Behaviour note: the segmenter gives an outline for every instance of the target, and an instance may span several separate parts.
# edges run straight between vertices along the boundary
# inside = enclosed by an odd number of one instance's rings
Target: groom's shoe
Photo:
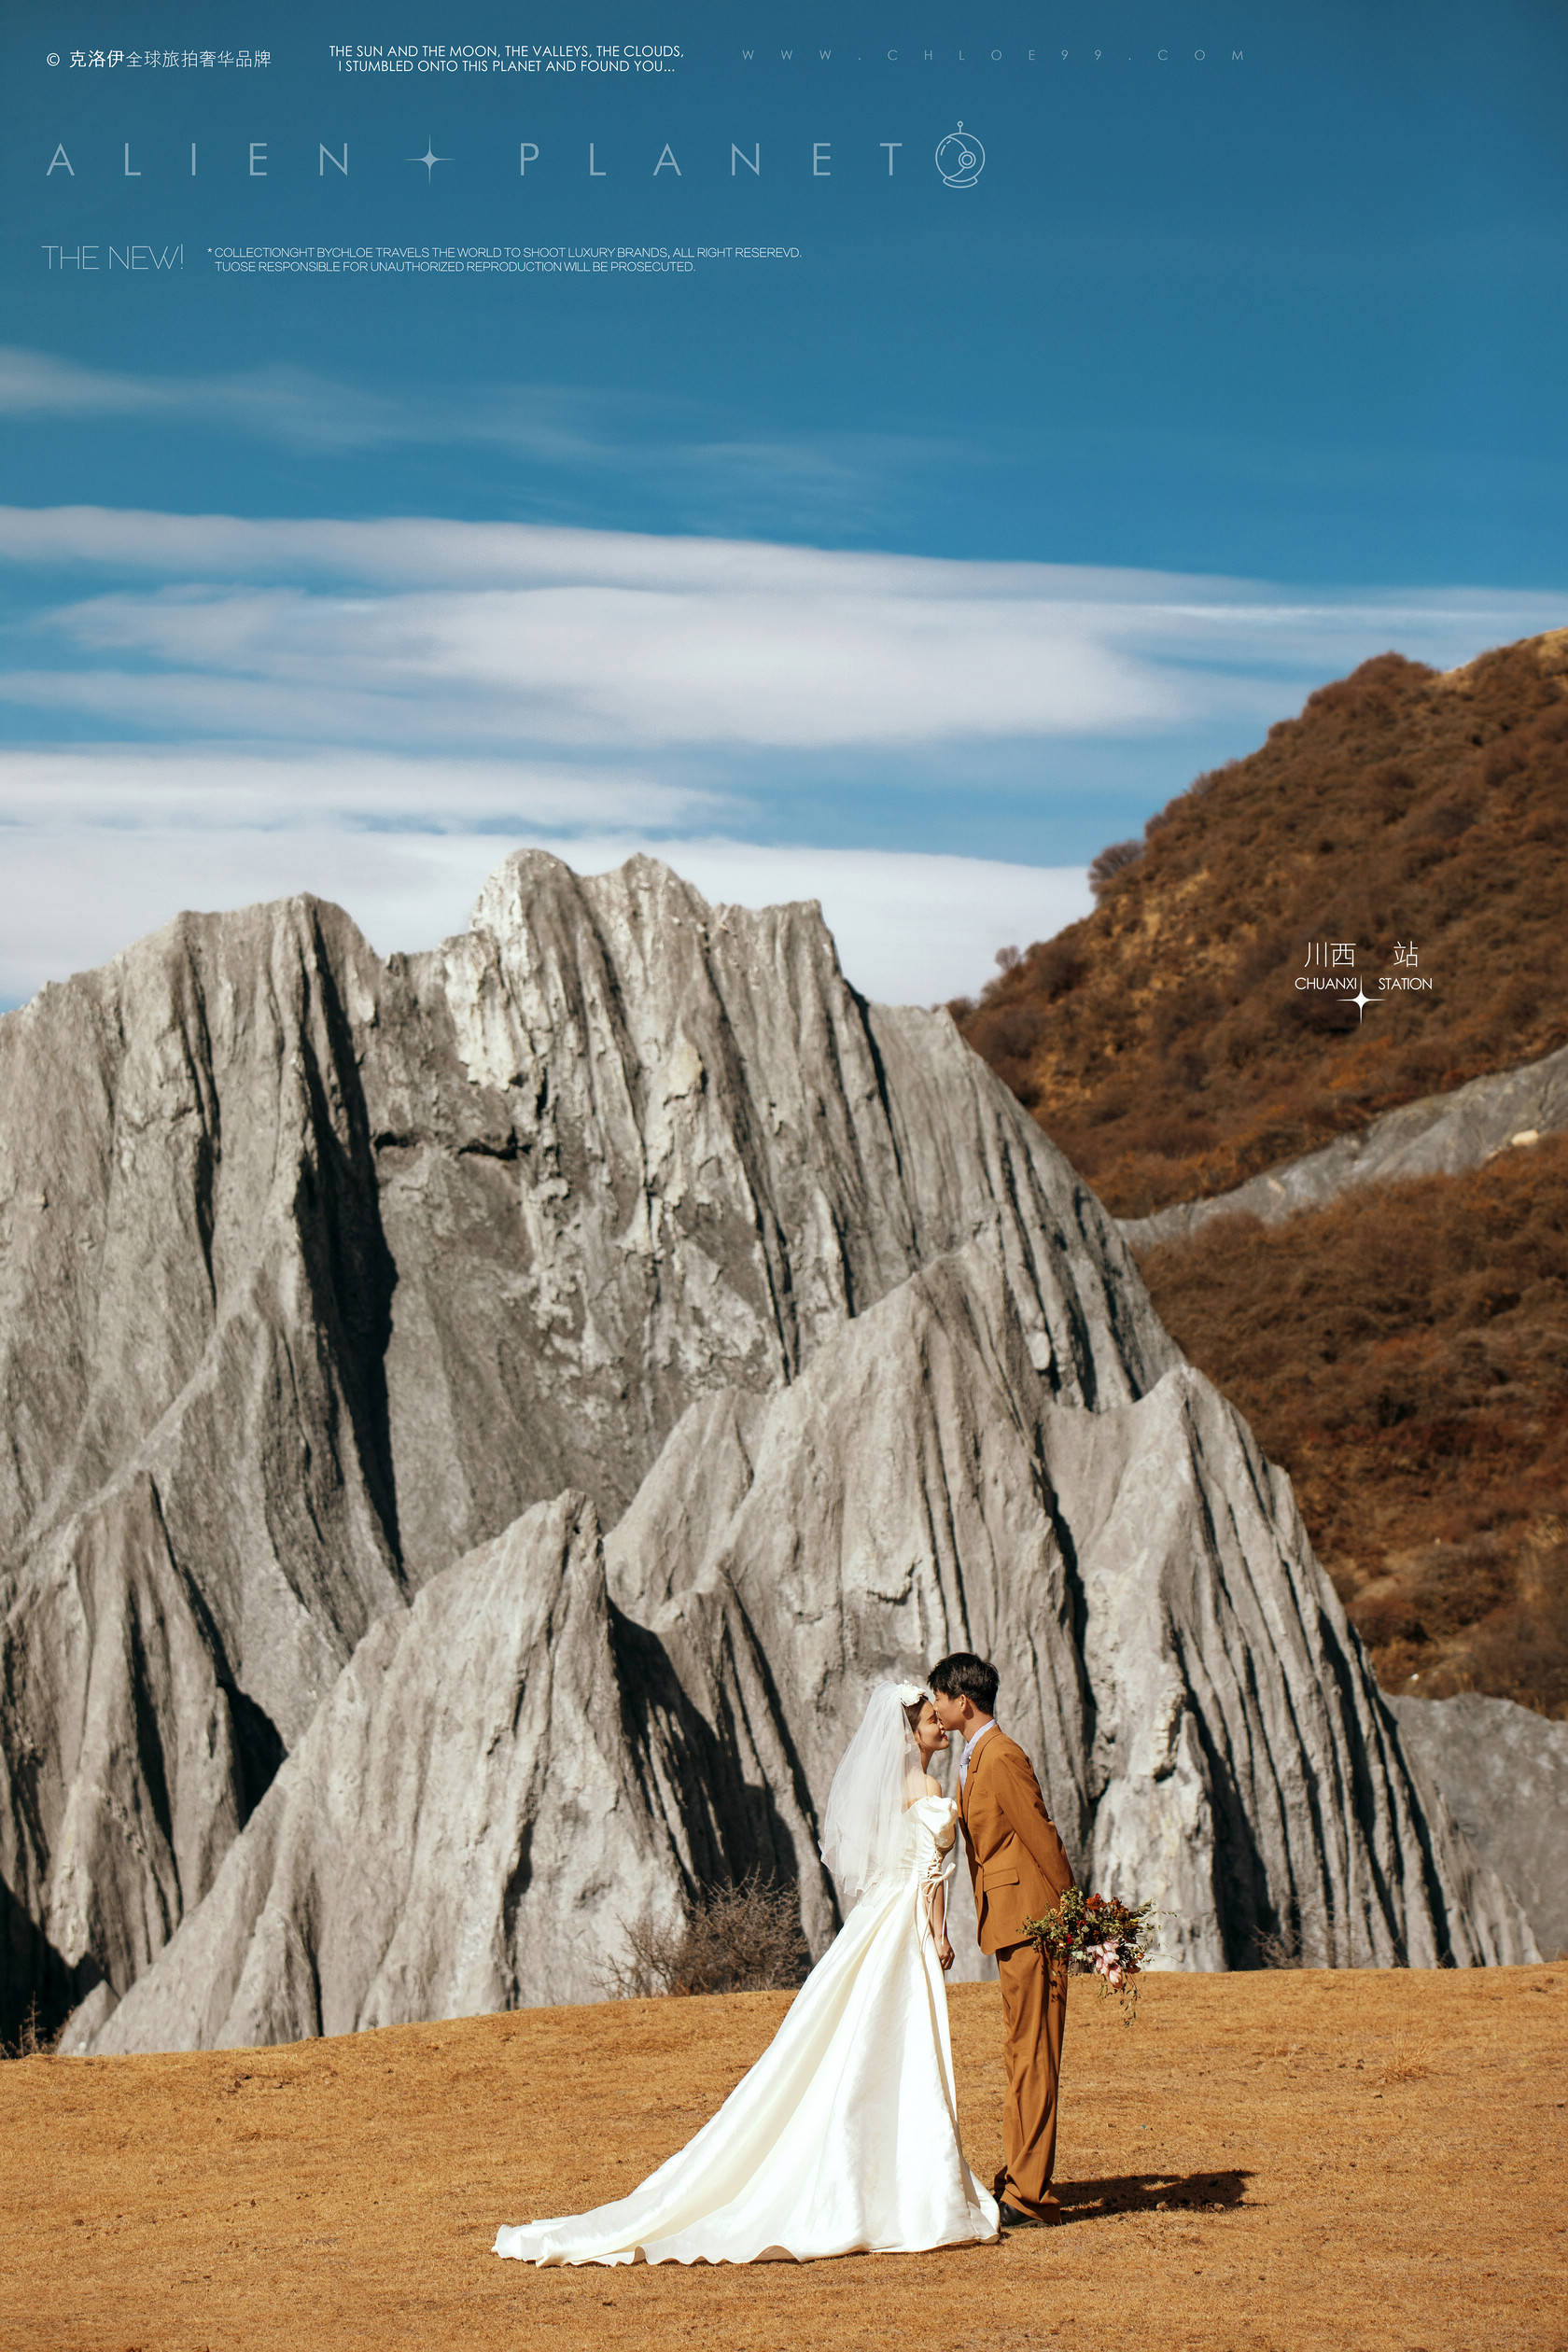
[[[1031,2213],[1004,2202],[999,2205],[1000,2220],[1002,2227],[1010,2229],[1032,2229],[1052,2226],[1060,2220],[1060,2206],[1037,2214]]]

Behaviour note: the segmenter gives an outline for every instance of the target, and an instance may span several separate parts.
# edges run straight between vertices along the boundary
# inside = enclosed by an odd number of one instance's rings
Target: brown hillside
[[[13,2352],[380,2352],[406,2345],[478,2352],[903,2352],[935,2342],[957,2352],[1561,2352],[1568,1971],[1536,1968],[1154,1976],[1132,2030],[1083,1986],[1069,2001],[1059,2151],[1065,2225],[948,2252],[750,2266],[537,2270],[489,2254],[496,2225],[620,2196],[691,2135],[763,2049],[789,2003],[770,1994],[525,2011],[273,2049],[134,2059],[34,2059],[0,2066],[0,2343]],[[995,1986],[964,1986],[950,2002],[960,2124],[969,2159],[987,2177],[1001,2157],[1001,2008]]]
[[[1547,1053],[1568,1038],[1568,629],[1502,649],[1448,675],[1386,653],[1310,696],[1300,717],[1274,726],[1259,751],[1200,778],[1149,822],[1143,852],[1110,875],[1095,914],[1016,959],[981,995],[952,1007],[962,1031],[1121,1216],[1221,1191],[1393,1105]],[[1405,993],[1365,1010],[1295,989],[1313,942],[1351,942],[1369,997],[1379,975],[1402,976],[1395,945],[1412,943],[1432,993]]]
[[[1314,1544],[1372,1653],[1382,1685],[1435,1697],[1473,1687],[1568,1717],[1568,1137],[1513,1151],[1472,1173],[1352,1191],[1330,1208],[1268,1228],[1253,1218],[1225,1217],[1148,1254],[1141,1266],[1159,1312],[1182,1346],[1247,1416],[1266,1451],[1290,1472]]]

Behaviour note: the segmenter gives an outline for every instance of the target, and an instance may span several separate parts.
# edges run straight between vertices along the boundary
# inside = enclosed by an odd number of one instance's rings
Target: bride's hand
[[[954,1948],[945,1932],[937,1940],[937,1951],[940,1963],[945,1971],[952,1967],[955,1958]]]

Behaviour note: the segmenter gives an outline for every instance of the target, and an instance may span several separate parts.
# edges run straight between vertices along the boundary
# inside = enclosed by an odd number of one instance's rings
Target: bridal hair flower
[[[898,1697],[901,1704],[905,1707],[913,1706],[917,1701],[929,1700],[931,1694],[925,1686],[915,1683],[901,1683],[898,1687]]]

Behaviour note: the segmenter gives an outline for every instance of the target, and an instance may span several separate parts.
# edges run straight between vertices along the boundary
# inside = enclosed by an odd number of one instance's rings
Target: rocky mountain
[[[175,925],[0,1022],[0,1747],[7,2010],[91,1995],[75,2038],[114,2048],[316,2031],[486,2002],[588,1995],[628,1908],[673,1906],[693,1882],[763,1869],[794,1883],[819,1946],[835,1916],[815,1854],[815,1812],[869,1680],[965,1638],[994,1649],[1079,1855],[1179,1910],[1178,1957],[1236,1965],[1281,1925],[1340,1961],[1522,1956],[1529,1930],[1433,1801],[1423,1804],[1280,1477],[1164,1334],[1113,1222],[942,1015],[868,1007],[845,983],[816,909],[719,910],[647,860],[591,882],[523,852],[485,886],[469,931],[429,955],[379,960],[341,912],[306,901]]]
[[[1199,777],[1150,820],[1142,840],[1118,845],[1099,861],[1097,911],[1052,939],[1010,951],[979,998],[952,1007],[966,1035],[1119,1215],[1134,1219],[1214,1195],[1361,1129],[1380,1113],[1545,1057],[1568,1043],[1568,967],[1561,912],[1568,858],[1568,629],[1495,650],[1448,674],[1388,653],[1311,693],[1297,716],[1281,720],[1255,751]],[[1369,1000],[1360,1006],[1330,985],[1348,977]]]
[[[1092,917],[1024,952],[1009,948],[978,1001],[953,1007],[968,1038],[1119,1214],[1162,1318],[1180,1345],[1244,1410],[1267,1451],[1292,1474],[1316,1546],[1390,1689],[1435,1696],[1477,1689],[1557,1715],[1568,1711],[1568,1544],[1564,1540],[1564,1346],[1568,971],[1561,910],[1568,882],[1568,631],[1554,630],[1441,675],[1389,653],[1314,693],[1250,755],[1203,777],[1091,869],[1099,902]]]

